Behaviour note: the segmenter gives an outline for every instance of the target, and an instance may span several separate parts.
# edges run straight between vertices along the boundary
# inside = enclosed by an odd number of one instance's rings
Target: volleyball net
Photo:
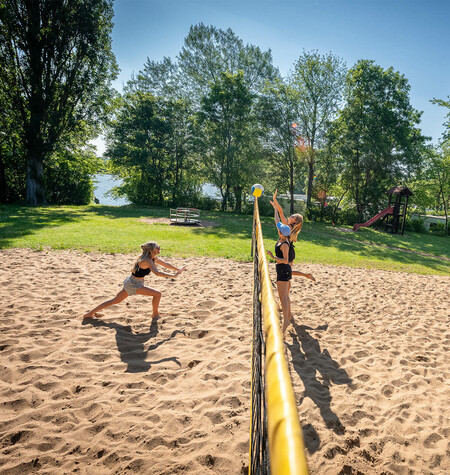
[[[252,376],[249,463],[249,475],[282,474],[308,475],[308,472],[301,429],[299,421],[296,404],[284,351],[284,345],[278,315],[278,309],[273,294],[259,216],[258,199],[255,198],[252,241],[254,271],[253,306]]]

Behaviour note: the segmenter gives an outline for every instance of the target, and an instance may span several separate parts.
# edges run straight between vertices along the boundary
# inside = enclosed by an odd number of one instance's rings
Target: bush
[[[91,203],[93,199],[93,183],[92,176],[102,164],[101,160],[91,151],[63,145],[52,156],[44,171],[44,177],[46,188],[46,198],[49,203],[63,205],[85,205]]]
[[[62,162],[51,168],[46,168],[45,177],[47,196],[47,202],[60,205],[87,205],[93,200],[93,182],[90,173],[81,169],[73,168],[66,162]]]
[[[334,207],[330,205],[326,206],[322,206],[316,203],[311,205],[306,211],[306,216],[308,220],[313,221],[319,221],[334,222]]]
[[[217,210],[220,209],[220,201],[217,200],[211,197],[206,195],[197,194],[195,195],[191,195],[186,201],[186,206],[184,203],[183,206],[192,207],[202,210],[207,211]]]
[[[441,222],[437,222],[439,223],[430,223],[430,232],[432,232],[434,234],[444,235],[445,233],[445,224]]]
[[[424,220],[423,220],[419,218],[411,219],[412,218],[407,218],[405,222],[405,229],[408,231],[419,233],[427,233],[427,230],[424,224]]]

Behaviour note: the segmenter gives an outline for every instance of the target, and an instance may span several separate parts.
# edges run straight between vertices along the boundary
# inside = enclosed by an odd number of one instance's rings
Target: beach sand
[[[239,474],[248,467],[248,456],[251,344],[252,264],[218,259],[166,259],[177,266],[188,265],[188,270],[176,279],[146,278],[147,285],[163,291],[159,320],[151,322],[151,299],[141,296],[130,297],[118,305],[102,311],[102,318],[82,322],[82,314],[119,291],[137,255],[84,254],[73,251],[36,251],[12,249],[0,251],[0,474],[47,473],[115,474],[130,473],[161,474]],[[297,276],[293,281],[291,294],[296,323],[286,331],[286,353],[304,436],[310,474],[450,474],[450,296],[450,278],[316,265],[295,266],[297,270],[314,273],[317,283]]]

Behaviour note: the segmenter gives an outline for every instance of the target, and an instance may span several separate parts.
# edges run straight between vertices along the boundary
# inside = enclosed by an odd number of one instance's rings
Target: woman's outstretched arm
[[[159,258],[155,258],[155,262],[160,265],[169,269],[176,271],[180,271],[180,272],[186,269],[186,265],[181,268],[180,269],[176,267],[171,264],[166,262]]]
[[[175,274],[171,274],[159,271],[154,262],[152,261],[149,262],[149,266],[152,272],[156,275],[160,277],[164,277],[169,278],[177,277],[181,272],[185,270],[185,267],[184,267],[180,269],[175,268],[174,266],[169,267],[167,266],[170,264],[164,263],[168,265],[165,266],[164,266],[163,262],[165,262],[158,259],[154,259],[156,261],[165,267],[167,267],[171,269],[176,271]]]
[[[275,217],[276,224],[279,220],[280,221],[284,224],[289,225],[288,221],[284,215],[283,209],[277,200],[277,190],[276,190],[273,196],[273,201],[270,201],[270,202],[274,208],[276,213],[274,214],[278,213],[279,217],[278,221],[277,222],[277,217]]]

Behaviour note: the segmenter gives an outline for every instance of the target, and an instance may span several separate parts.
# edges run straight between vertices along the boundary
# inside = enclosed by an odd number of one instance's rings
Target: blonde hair
[[[148,258],[153,259],[151,256],[154,249],[161,247],[155,242],[148,242],[142,245],[141,244],[142,253],[135,263],[132,269],[132,273],[135,273],[139,268],[139,263],[144,260]]]
[[[291,242],[295,242],[297,241],[297,237],[302,228],[303,222],[303,217],[302,215],[297,213],[298,214],[293,214],[292,217],[295,218],[296,222],[295,224],[291,224],[291,233],[289,237],[289,241]]]

